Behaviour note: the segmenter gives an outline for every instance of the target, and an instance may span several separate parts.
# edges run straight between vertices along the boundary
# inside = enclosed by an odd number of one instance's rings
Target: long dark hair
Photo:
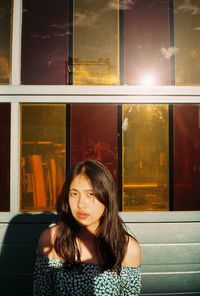
[[[127,241],[128,236],[123,223],[118,214],[118,204],[115,184],[112,176],[109,170],[101,163],[95,160],[90,160],[90,159],[78,163],[73,167],[70,176],[66,181],[61,195],[58,199],[57,209],[60,215],[54,246],[56,252],[60,257],[64,259],[66,265],[70,266],[81,262],[80,257],[80,253],[76,241],[76,237],[79,227],[72,215],[69,204],[69,191],[72,180],[77,176],[82,174],[88,177],[91,182],[95,196],[99,201],[105,205],[105,209],[100,221],[98,228],[95,234],[96,244],[98,250],[103,260],[103,265],[104,269],[118,270],[120,267],[126,251],[128,240]]]

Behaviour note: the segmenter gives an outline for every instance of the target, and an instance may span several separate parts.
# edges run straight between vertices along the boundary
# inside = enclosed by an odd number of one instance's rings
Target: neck
[[[77,234],[77,238],[81,239],[79,240],[84,240],[95,241],[96,237],[95,238],[95,233],[94,233],[86,228],[82,227],[81,227],[78,232]]]
[[[81,257],[81,261],[87,263],[99,264],[101,265],[103,264],[103,260],[99,250],[98,249],[97,244],[97,240],[95,234],[89,231],[85,228],[81,228],[77,234],[77,238],[76,236],[78,246],[80,253]]]

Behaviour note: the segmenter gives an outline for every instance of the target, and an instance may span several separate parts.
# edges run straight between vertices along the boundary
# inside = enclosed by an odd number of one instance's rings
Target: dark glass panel
[[[124,211],[145,211],[168,210],[169,206],[169,198],[168,165],[169,161],[168,142],[168,105],[129,105],[123,104],[123,142],[122,146],[123,156],[123,167],[122,171],[123,181],[123,202],[122,207]]]
[[[176,55],[175,58],[175,77],[176,85],[200,85],[200,47],[200,37],[199,39],[200,31],[200,0],[192,0],[186,1],[178,0],[174,0],[174,47]]]
[[[114,1],[100,0],[102,1],[96,0],[78,0],[74,1],[73,16],[73,84],[81,84],[88,85],[92,84],[99,85],[114,85],[119,84],[119,0]]]
[[[60,192],[65,181],[66,145],[66,105],[45,104],[37,105],[28,105],[24,104],[21,108],[22,124],[22,128],[21,132],[22,136],[21,143],[21,211],[48,211],[55,210],[56,199]]]
[[[12,1],[10,0],[0,0],[0,84],[8,84],[10,80],[11,60],[11,53],[10,49],[11,39],[11,17]]]
[[[22,38],[22,63],[21,78],[22,84],[66,84],[67,80],[68,41],[68,36],[67,17],[68,11],[67,4],[68,0],[61,0],[57,1],[53,0],[37,0],[33,1],[27,0],[23,0],[23,15]]]
[[[154,0],[152,1],[146,0],[140,1],[125,1],[124,14],[124,77],[125,75],[124,83],[129,85],[144,84],[149,84],[166,85],[170,84],[170,62],[171,52],[170,43],[169,10],[169,0]]]
[[[72,104],[71,107],[71,163],[90,158],[99,160],[103,163],[109,168],[113,175],[116,181],[118,176],[118,154],[117,150],[118,140],[117,129],[118,131],[117,116],[117,104]]]
[[[173,105],[174,123],[174,210],[200,210],[200,104],[192,105],[194,104],[183,104],[179,105]]]
[[[4,104],[0,104],[0,136],[1,140],[0,151],[0,211],[9,211],[10,209],[10,112],[10,104],[6,104],[2,103]]]

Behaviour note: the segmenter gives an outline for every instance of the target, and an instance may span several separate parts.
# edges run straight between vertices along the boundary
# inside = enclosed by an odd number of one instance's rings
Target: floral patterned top
[[[99,265],[93,264],[82,263],[71,269],[66,269],[63,264],[63,261],[58,259],[51,259],[43,256],[38,253],[37,254],[34,273],[33,292],[33,296],[80,296],[132,296],[140,295],[141,285],[140,269],[132,267],[122,267],[119,273],[109,270],[103,270]]]

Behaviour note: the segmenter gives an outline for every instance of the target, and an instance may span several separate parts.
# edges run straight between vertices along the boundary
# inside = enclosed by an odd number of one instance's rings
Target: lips
[[[89,214],[82,212],[78,212],[77,215],[78,219],[84,220],[85,219],[89,216]]]

